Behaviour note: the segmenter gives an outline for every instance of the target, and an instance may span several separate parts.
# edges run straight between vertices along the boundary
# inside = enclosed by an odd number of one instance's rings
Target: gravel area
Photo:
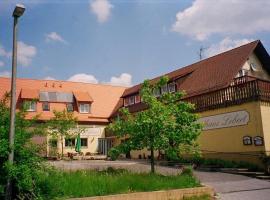
[[[150,172],[150,163],[145,161],[139,160],[140,161],[132,160],[115,161],[93,160],[77,160],[75,161],[49,161],[49,163],[57,168],[65,170],[85,170],[89,169],[98,170],[103,170],[109,168],[107,167],[112,167],[118,169],[126,169],[130,171],[139,173],[146,172]],[[156,165],[155,168],[158,173],[165,175],[176,175],[180,173],[182,169],[175,167],[160,166]]]

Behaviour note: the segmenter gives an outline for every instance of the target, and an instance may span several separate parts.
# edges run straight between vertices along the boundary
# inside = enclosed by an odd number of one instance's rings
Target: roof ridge
[[[74,81],[62,80],[47,80],[43,79],[31,78],[17,78],[17,80],[25,80],[40,81],[58,82],[76,83],[91,85],[107,86],[111,87],[126,88],[126,89],[129,88],[130,88],[130,87],[120,86],[107,84],[105,83],[92,83],[78,82]],[[9,77],[0,77],[0,79],[12,79]],[[130,86],[132,87],[134,86]]]

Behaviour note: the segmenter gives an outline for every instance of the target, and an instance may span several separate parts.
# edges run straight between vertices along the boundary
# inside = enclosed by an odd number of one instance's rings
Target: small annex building
[[[167,85],[154,92],[156,96],[166,92],[185,91],[187,95],[182,99],[195,104],[197,113],[201,116],[199,120],[205,124],[199,139],[199,143],[203,156],[210,158],[217,158],[257,163],[261,163],[261,158],[265,155],[270,155],[270,59],[269,55],[261,42],[258,40],[247,44],[206,59],[152,79],[152,83],[157,82],[161,76],[167,75],[170,80]],[[39,113],[40,121],[49,120],[53,115],[53,110],[60,111],[64,109],[73,113],[78,119],[79,125],[87,130],[81,135],[82,152],[107,154],[108,149],[119,142],[114,136],[106,132],[105,128],[121,107],[126,107],[133,113],[143,111],[146,107],[141,100],[139,93],[142,83],[129,88],[98,84],[78,83],[65,81],[47,80],[17,79],[17,110],[26,101],[30,102],[27,114],[28,120]],[[56,151],[60,152],[60,140],[52,142],[49,138],[36,138],[39,143],[45,142],[47,146],[46,152],[47,156]],[[0,78],[0,98],[10,90],[10,78]],[[75,139],[65,141],[64,153],[74,152]],[[131,158],[147,157],[150,153],[146,151],[131,151]]]

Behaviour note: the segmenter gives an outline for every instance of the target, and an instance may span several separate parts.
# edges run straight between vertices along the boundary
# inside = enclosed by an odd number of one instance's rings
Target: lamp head
[[[25,6],[21,4],[17,4],[13,12],[13,17],[17,17],[17,18],[23,15],[23,14],[25,10]]]

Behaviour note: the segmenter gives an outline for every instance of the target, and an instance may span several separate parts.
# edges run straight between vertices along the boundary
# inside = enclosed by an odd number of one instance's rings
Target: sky
[[[18,77],[23,78],[68,80],[73,81],[129,86],[139,83],[146,79],[161,75],[199,61],[199,49],[203,47],[203,59],[257,39],[261,40],[266,49],[270,52],[270,0],[264,0],[135,0],[24,0],[20,1],[10,0],[0,0],[0,76],[10,77],[11,72],[12,32],[13,22],[12,13],[16,3],[22,3],[26,8],[24,15],[19,19],[18,42]]]

